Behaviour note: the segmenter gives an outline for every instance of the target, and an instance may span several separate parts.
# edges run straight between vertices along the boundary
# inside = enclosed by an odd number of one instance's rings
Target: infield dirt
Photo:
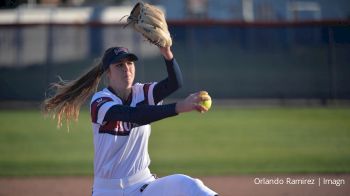
[[[294,174],[288,175],[260,175],[238,176],[223,176],[199,177],[205,184],[218,192],[222,196],[275,196],[301,195],[316,196],[346,196],[350,195],[350,174],[316,174],[298,175]],[[4,178],[0,178],[0,196],[39,196],[43,195],[58,196],[82,196],[91,195],[92,177],[10,177]],[[279,184],[265,184],[268,182],[272,182],[277,179],[279,180]],[[310,179],[309,183],[313,180],[315,184],[309,184],[306,183],[308,179]],[[287,183],[287,179],[290,182],[300,183],[298,184],[293,184]],[[337,186],[334,182],[339,182]]]

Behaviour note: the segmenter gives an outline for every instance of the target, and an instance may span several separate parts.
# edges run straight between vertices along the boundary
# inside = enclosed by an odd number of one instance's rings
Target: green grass
[[[219,175],[265,173],[339,173],[350,172],[350,108],[345,108],[216,108],[205,114],[189,113],[157,122],[152,124],[152,133],[149,146],[152,163],[151,168],[153,172],[163,175],[174,173],[184,173],[192,175]],[[58,130],[54,121],[44,118],[39,111],[29,110],[24,111],[16,110],[7,111],[1,110],[0,115],[0,176],[57,175],[92,175],[93,169],[93,147],[92,134],[88,112],[83,110],[78,123],[73,123],[69,132],[64,128]]]

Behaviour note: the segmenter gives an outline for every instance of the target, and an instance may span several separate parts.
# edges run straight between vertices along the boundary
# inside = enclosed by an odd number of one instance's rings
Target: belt
[[[131,176],[126,177],[118,179],[111,179],[95,177],[94,180],[94,188],[105,188],[110,189],[110,188],[114,189],[117,188],[121,189],[134,185],[134,184],[148,180],[153,175],[149,172],[151,171],[147,168],[143,170],[142,170]]]

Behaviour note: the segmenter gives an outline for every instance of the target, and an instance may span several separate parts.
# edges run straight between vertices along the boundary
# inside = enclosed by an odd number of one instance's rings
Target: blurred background
[[[174,40],[173,49],[184,73],[185,87],[171,97],[180,98],[191,92],[204,89],[210,92],[215,99],[244,100],[254,99],[263,100],[277,100],[280,104],[290,100],[303,100],[326,104],[350,99],[350,2],[346,0],[275,0],[180,0],[176,1],[164,0],[149,0],[148,3],[159,5],[166,13],[170,31]],[[5,0],[0,2],[0,101],[7,106],[9,101],[22,101],[39,102],[45,98],[49,84],[61,77],[65,80],[73,79],[90,66],[102,55],[104,50],[111,46],[126,46],[142,59],[137,63],[137,80],[142,82],[147,81],[157,81],[166,76],[158,50],[130,28],[123,28],[126,20],[121,18],[129,13],[132,7],[138,1],[115,0]]]
[[[180,173],[197,176],[233,176],[233,180],[205,181],[222,195],[273,195],[350,195],[350,150],[350,0],[149,0],[145,2],[157,5],[165,11],[173,42],[172,48],[183,73],[185,85],[170,98],[178,99],[198,90],[207,90],[214,100],[212,109],[207,114],[189,113],[152,124],[152,135],[149,146],[152,161],[151,170],[159,176]],[[88,107],[82,109],[78,123],[72,123],[69,132],[64,125],[61,130],[56,130],[56,121],[43,118],[39,105],[50,94],[49,85],[60,77],[65,80],[74,79],[98,60],[105,49],[111,46],[122,46],[130,48],[140,59],[136,64],[136,81],[143,82],[158,81],[166,77],[166,71],[159,50],[130,28],[124,28],[126,18],[137,1],[117,0],[1,0],[0,5],[0,195],[90,195],[93,170],[93,147],[90,118]],[[322,175],[327,173],[337,178],[346,178],[346,185],[339,187],[325,186],[321,187],[305,186],[273,187],[255,186],[249,175],[273,174],[301,174]],[[85,180],[74,180],[64,184],[56,178],[48,185],[30,178],[27,182],[23,176],[70,176],[83,175]],[[280,191],[274,194],[262,192],[263,190]],[[22,180],[25,184],[21,186],[15,183]],[[244,180],[238,175],[248,175]]]

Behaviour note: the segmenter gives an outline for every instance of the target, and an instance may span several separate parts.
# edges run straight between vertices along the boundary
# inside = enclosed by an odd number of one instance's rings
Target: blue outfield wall
[[[185,86],[182,92],[190,92],[203,89],[207,90],[219,98],[267,98],[288,99],[292,98],[315,99],[350,99],[350,35],[350,26],[292,26],[262,27],[246,26],[242,27],[232,26],[212,26],[177,26],[170,28],[174,39],[173,48],[184,72]],[[151,70],[148,78],[156,77],[157,70]]]
[[[233,99],[237,98],[312,99],[350,99],[350,24],[334,23],[318,23],[287,25],[282,24],[274,25],[253,25],[202,23],[170,23],[169,27],[174,41],[173,50],[183,72],[184,78],[184,87],[174,94],[173,98],[183,97],[192,92],[200,90],[207,90],[215,98],[222,98]],[[58,75],[67,80],[73,79],[89,66],[95,58],[102,54],[107,45],[122,45],[133,48],[134,52],[142,58],[137,64],[137,71],[136,80],[143,82],[158,81],[166,77],[166,73],[162,58],[158,55],[146,55],[147,47],[154,47],[149,44],[145,47],[138,44],[135,33],[127,33],[121,26],[87,24],[87,25],[50,26],[53,28],[30,26],[0,27],[0,49],[10,51],[6,47],[11,48],[16,58],[21,59],[22,52],[27,38],[19,36],[18,32],[27,31],[34,27],[38,32],[46,31],[46,41],[40,40],[34,44],[43,44],[48,52],[41,63],[28,63],[21,61],[22,66],[5,64],[6,56],[1,57],[0,68],[0,100],[41,100],[51,92],[47,91],[50,82],[57,81]],[[77,57],[64,60],[53,57],[61,40],[65,41],[66,47],[70,47],[68,43],[74,41],[72,51],[81,50]],[[15,32],[18,34],[10,40],[7,33]],[[106,32],[112,32],[113,36],[108,38]],[[124,39],[129,34],[133,37],[126,38],[129,42]],[[146,44],[141,39],[142,45]]]

